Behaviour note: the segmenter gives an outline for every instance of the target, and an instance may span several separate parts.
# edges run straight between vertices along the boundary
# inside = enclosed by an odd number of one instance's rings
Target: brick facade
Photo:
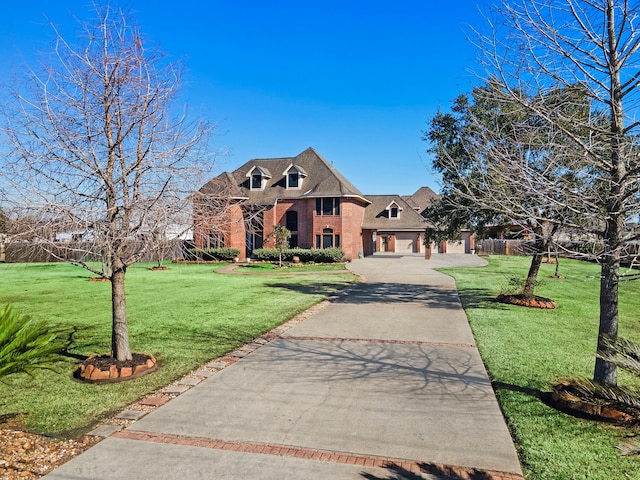
[[[297,215],[298,230],[292,230],[292,234],[297,237],[297,246],[301,248],[317,248],[319,237],[321,249],[323,236],[328,234],[324,232],[330,228],[334,247],[335,237],[339,236],[339,246],[344,252],[346,257],[351,260],[357,258],[363,249],[361,227],[364,214],[364,206],[355,201],[343,198],[340,202],[340,215],[318,215],[316,211],[316,198],[309,199],[295,199],[279,201],[269,214],[265,216],[264,236],[265,240],[273,230],[273,225],[278,224],[286,226],[286,212],[295,211]],[[271,240],[264,243],[264,247],[272,247],[275,243]]]
[[[216,241],[208,241],[216,227],[224,235],[224,246],[239,249],[241,258],[247,258],[256,247],[274,248],[275,242],[269,238],[275,224],[286,226],[292,233],[291,244],[303,248],[326,248],[338,246],[350,260],[379,251],[395,252],[397,247],[417,253],[422,251],[422,234],[426,226],[426,219],[421,216],[423,196],[427,202],[433,193],[426,186],[407,199],[396,195],[365,197],[327,161],[311,148],[294,157],[251,160],[233,172],[226,172],[208,182],[200,191],[203,195],[222,196],[232,199],[232,205],[225,216],[195,221],[195,242],[198,247],[205,247]],[[258,227],[247,228],[248,216],[257,212],[261,215]]]

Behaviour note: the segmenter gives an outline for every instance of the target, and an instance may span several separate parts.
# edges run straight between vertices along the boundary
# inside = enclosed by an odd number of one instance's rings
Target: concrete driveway
[[[113,435],[45,477],[54,480],[137,478],[310,480],[341,479],[399,480],[468,478],[503,479],[522,478],[516,452],[459,301],[453,280],[430,267],[448,264],[482,264],[482,259],[466,255],[438,256],[427,261],[421,256],[376,255],[352,262],[348,267],[366,279],[317,309],[308,318],[253,351],[126,428]]]

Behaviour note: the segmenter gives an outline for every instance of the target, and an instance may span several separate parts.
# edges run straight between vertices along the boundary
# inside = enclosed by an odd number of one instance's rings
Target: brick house
[[[427,187],[420,188],[413,196],[383,195],[365,196],[311,147],[294,157],[251,160],[232,172],[226,172],[211,180],[199,190],[205,198],[225,198],[225,208],[208,206],[206,202],[194,221],[194,242],[198,248],[230,247],[239,249],[241,258],[250,257],[253,249],[273,247],[273,240],[268,239],[275,224],[281,224],[291,231],[290,246],[305,248],[341,248],[349,260],[377,252],[424,253],[424,231],[428,221],[422,214],[436,194]]]
[[[241,258],[247,258],[255,248],[274,246],[267,240],[275,224],[285,225],[292,233],[289,243],[291,247],[312,248],[322,248],[337,247],[342,249],[348,259],[357,258],[362,249],[362,234],[361,227],[366,206],[370,203],[359,190],[313,149],[309,148],[295,157],[251,160],[231,173],[226,172],[213,179],[202,187],[201,193],[214,196],[221,192],[233,200],[224,219],[218,218],[212,220],[201,214],[194,224],[194,241],[199,248],[226,246],[240,249]]]

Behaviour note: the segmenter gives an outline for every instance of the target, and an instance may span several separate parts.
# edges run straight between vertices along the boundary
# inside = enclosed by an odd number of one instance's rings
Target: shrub
[[[515,276],[508,277],[508,287],[502,289],[501,292],[502,294],[509,295],[520,294],[524,289],[526,281],[526,278],[523,278]],[[544,285],[546,283],[540,279],[536,279],[534,283],[534,289]]]
[[[37,368],[51,368],[51,364],[61,359],[57,356],[68,347],[69,341],[62,336],[62,332],[53,331],[44,321],[34,321],[29,316],[18,315],[8,304],[0,313],[0,379],[16,373],[28,373]]]
[[[229,261],[237,258],[240,254],[240,249],[224,247],[222,248],[212,248],[204,249],[192,248],[188,250],[189,257],[195,259],[199,258],[205,261]]]
[[[344,253],[340,248],[318,249],[311,249],[294,248],[282,250],[282,258],[286,261],[292,261],[296,256],[304,263],[335,263],[344,261]],[[252,258],[263,261],[277,262],[279,259],[280,251],[277,249],[255,249],[252,254]]]

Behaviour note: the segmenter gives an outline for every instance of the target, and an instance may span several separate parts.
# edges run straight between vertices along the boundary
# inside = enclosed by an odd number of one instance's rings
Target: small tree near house
[[[273,229],[270,235],[268,235],[267,239],[274,239],[275,248],[279,250],[279,265],[282,269],[283,264],[282,259],[282,253],[284,249],[288,248],[288,241],[291,236],[291,232],[284,226],[279,224],[273,225]]]

